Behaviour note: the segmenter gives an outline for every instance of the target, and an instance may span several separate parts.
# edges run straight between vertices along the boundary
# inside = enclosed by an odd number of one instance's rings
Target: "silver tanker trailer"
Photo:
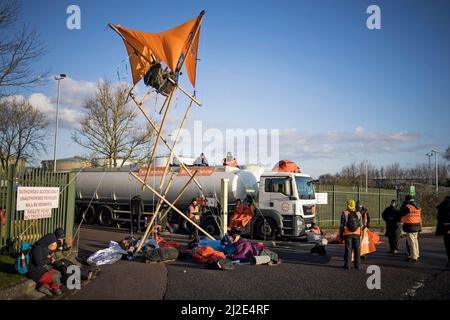
[[[130,175],[130,170],[143,179],[146,172],[146,168],[132,170],[125,168],[109,169],[85,169],[76,175],[76,205],[77,219],[81,220],[84,215],[84,223],[90,224],[97,223],[103,226],[107,226],[130,221],[130,199],[137,195],[141,196],[145,205],[145,215],[152,215],[159,198],[147,189],[142,190],[142,184]],[[176,204],[177,208],[185,212],[193,198],[198,198],[202,204],[203,218],[202,223],[215,225],[206,227],[213,233],[217,231],[216,220],[211,217],[217,214],[221,188],[221,180],[225,178],[229,179],[228,188],[228,200],[231,207],[235,204],[237,199],[244,199],[248,196],[255,197],[258,190],[259,168],[252,167],[247,170],[230,167],[218,166],[205,167],[201,166],[189,166],[190,172],[197,171],[196,180],[202,185],[202,190],[192,181]],[[173,183],[166,197],[172,203],[190,178],[188,174],[179,166],[172,166],[166,177],[162,190],[164,191],[173,173]],[[160,182],[162,177],[163,167],[153,167],[147,179],[147,184],[159,191]]]
[[[202,192],[193,181],[176,204],[177,208],[184,212],[194,197],[198,199],[203,204],[201,226],[211,234],[215,235],[219,234],[219,225],[218,212],[222,178],[229,178],[228,200],[230,213],[237,199],[245,199],[248,195],[255,200],[257,206],[253,218],[242,232],[249,236],[267,240],[274,239],[278,236],[296,237],[305,235],[315,220],[316,208],[316,196],[314,188],[314,182],[310,175],[298,172],[263,172],[262,168],[257,166],[246,166],[241,169],[237,168],[220,166],[189,166],[191,171],[197,170],[196,178],[203,187]],[[145,215],[151,215],[158,201],[158,197],[148,190],[142,191],[141,183],[129,174],[131,169],[86,169],[77,175],[76,184],[76,206],[78,221],[84,216],[84,222],[89,224],[97,222],[101,225],[107,226],[130,221],[130,201],[133,196],[141,195],[145,204]],[[171,166],[170,172],[165,181],[166,186],[173,173],[173,184],[167,196],[168,201],[173,201],[189,179],[187,173],[178,166]],[[147,179],[147,183],[158,191],[164,167],[154,167]],[[145,177],[146,169],[131,170],[141,177]]]

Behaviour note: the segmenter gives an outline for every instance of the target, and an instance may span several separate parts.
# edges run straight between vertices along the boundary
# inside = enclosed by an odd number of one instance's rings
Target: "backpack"
[[[19,274],[23,275],[28,272],[29,262],[30,264],[30,259],[29,255],[32,248],[32,244],[25,242],[24,241],[21,245],[19,254],[15,262],[15,269]],[[25,260],[25,264],[23,266],[22,261],[22,255],[24,255]]]
[[[350,212],[347,218],[346,226],[347,228],[350,232],[355,232],[359,227],[360,229],[360,222],[356,212]]]
[[[199,247],[195,250],[193,255],[192,258],[195,262],[202,263],[213,263],[226,258],[223,252],[217,251],[212,248],[208,246],[203,246],[205,247]]]

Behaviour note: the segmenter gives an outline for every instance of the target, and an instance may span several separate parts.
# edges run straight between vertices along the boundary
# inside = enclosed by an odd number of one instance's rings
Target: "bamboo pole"
[[[175,90],[173,90],[170,95],[169,98],[164,114],[160,127],[155,143],[153,151],[151,155],[150,161],[153,161],[156,153],[159,140],[162,134],[164,125],[173,99],[174,93],[175,95]]]
[[[166,99],[165,99],[163,104],[159,112],[160,116],[162,114],[162,110],[163,111],[168,100],[168,96],[167,95]]]
[[[140,251],[150,232],[153,224],[156,219],[158,212],[162,202],[161,203],[161,199],[159,199],[157,207],[147,227],[143,237],[142,237],[138,247],[135,252],[134,254],[136,254]],[[164,200],[167,195],[167,193],[171,186],[173,182],[174,175],[173,174],[171,178],[169,181],[168,185],[164,194],[163,193]]]
[[[192,176],[179,193],[177,197],[172,201],[173,206],[174,205],[176,204],[187,189],[188,186],[193,179],[194,178]],[[170,210],[170,207],[164,210],[161,215],[161,219],[164,219],[166,215],[167,215]],[[194,172],[193,176],[195,176],[197,172],[198,171],[194,171]]]
[[[161,189],[164,183],[170,164],[171,159],[172,159],[176,144],[178,143],[179,138],[181,130],[182,129],[187,118],[187,116],[192,106],[192,100],[191,100],[185,112],[184,116],[180,125],[174,142],[172,146],[172,149],[168,158],[166,164],[160,183],[160,189]]]
[[[188,97],[199,106],[203,106],[202,105],[195,97],[190,94],[176,82],[172,79],[170,78],[166,78],[173,84]]]
[[[132,48],[134,49],[134,53],[139,56],[143,58],[145,60],[151,65],[155,63],[155,62],[152,56],[152,60],[148,59],[146,56],[141,53],[123,36],[114,24],[110,23],[108,23],[108,26],[118,34],[122,39],[125,42]]]
[[[172,186],[173,184],[173,180],[175,176],[173,173],[166,188],[163,195],[165,199]],[[155,218],[157,217],[162,206],[162,202],[163,201],[159,200],[155,211],[154,216]],[[151,220],[150,225],[154,223]],[[151,219],[154,220],[156,220],[155,219]]]
[[[192,37],[185,52],[186,52],[183,57],[183,59],[180,65],[181,66],[177,66],[177,71],[180,72],[185,63],[187,57],[191,49],[197,35],[200,29],[201,23],[204,17],[205,12],[206,11],[202,10],[199,15],[197,20],[195,28],[196,28]]]
[[[213,237],[207,232],[188,217],[177,208],[171,203],[168,201],[160,194],[153,188],[150,186],[145,182],[137,175],[133,172],[130,172],[130,174],[143,184],[152,192],[159,198],[176,212],[189,222],[195,227],[209,238],[214,241],[216,239]]]
[[[173,90],[170,95],[169,98],[168,104],[165,112],[159,129],[157,133],[157,135],[150,158],[148,162],[147,170],[145,175],[144,182],[146,182],[150,171],[150,164],[153,162],[156,152],[159,142],[159,140],[162,134],[163,129],[167,116],[172,100],[175,90]],[[144,190],[144,186],[143,185],[142,190]]]
[[[141,104],[137,101],[133,94],[131,97],[133,100],[137,105],[150,124],[154,130],[158,132],[158,129],[156,125],[153,120],[149,117],[145,110],[143,109]],[[174,155],[179,161],[181,166],[187,173],[190,177],[193,177],[192,173],[181,160],[178,156],[179,155],[174,154]],[[172,151],[172,148],[166,139],[161,135],[161,139],[165,144],[169,150],[170,151]],[[202,190],[203,189],[199,182],[195,178],[194,181],[200,190]]]

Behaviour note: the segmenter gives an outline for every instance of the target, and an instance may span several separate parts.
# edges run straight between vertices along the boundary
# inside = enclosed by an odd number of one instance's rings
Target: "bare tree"
[[[0,159],[2,168],[5,169],[10,164],[17,166],[22,161],[27,161],[34,158],[40,153],[46,151],[45,142],[48,132],[47,130],[48,122],[44,114],[23,99],[17,98],[2,98],[0,101]]]
[[[123,166],[128,161],[136,163],[140,163],[147,157],[149,144],[153,140],[154,132],[148,127],[144,128],[140,127],[136,124],[137,115],[129,105],[127,99],[130,87],[126,85],[119,85],[115,87],[108,81],[103,81],[98,83],[95,96],[87,100],[84,105],[86,112],[86,117],[82,120],[80,129],[73,132],[72,139],[80,145],[88,149],[93,153],[91,157],[99,157],[107,160],[107,165],[113,167]]]
[[[28,28],[26,25],[18,26],[17,22],[20,9],[20,1],[6,0],[0,2],[0,96],[4,96],[13,88],[30,86],[38,83],[42,81],[47,77],[48,73],[34,73],[31,67],[33,63],[44,54],[45,50],[37,32]]]
[[[443,158],[448,161],[450,161],[450,147],[449,145],[443,155]]]

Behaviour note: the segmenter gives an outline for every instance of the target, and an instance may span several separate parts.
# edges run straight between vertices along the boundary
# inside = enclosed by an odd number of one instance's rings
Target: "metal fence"
[[[53,231],[59,227],[65,229],[67,237],[72,237],[75,211],[75,173],[59,172],[56,173],[40,169],[26,170],[19,170],[13,166],[9,166],[6,171],[0,168],[0,211],[2,214],[2,219],[0,227],[0,247],[3,252],[6,248],[8,252],[17,251],[20,246],[21,242],[33,242],[39,239],[44,235]],[[16,210],[17,191],[19,186],[38,187],[60,187],[59,202],[59,207],[52,210],[52,214],[51,218],[47,218],[30,220],[24,220],[24,212]]]
[[[379,224],[383,223],[381,216],[384,209],[390,205],[391,200],[397,199],[397,191],[390,189],[368,188],[366,193],[365,188],[353,187],[318,185],[315,191],[319,192],[328,193],[328,204],[324,205],[317,205],[317,222],[323,226],[337,227],[340,223],[340,217],[342,212],[346,207],[347,202],[349,199],[360,200],[362,203],[368,210],[372,224]]]

